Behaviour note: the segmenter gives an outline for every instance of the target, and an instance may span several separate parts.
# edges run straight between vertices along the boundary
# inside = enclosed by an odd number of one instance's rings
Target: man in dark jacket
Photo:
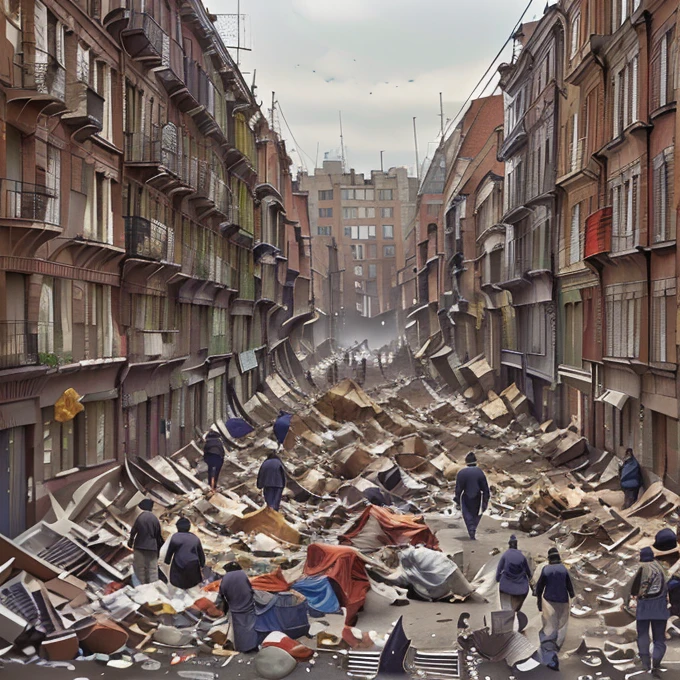
[[[218,477],[224,462],[225,451],[223,442],[220,434],[213,430],[211,430],[207,433],[204,448],[204,460],[208,467],[208,478],[211,489],[215,491],[217,486]]]
[[[488,483],[485,475],[482,470],[477,467],[477,460],[475,455],[471,450],[467,455],[465,461],[467,467],[459,471],[456,478],[454,501],[461,509],[463,517],[470,539],[475,541],[477,527],[481,519],[481,515],[485,512],[488,505],[490,494]]]
[[[261,637],[255,629],[256,622],[254,592],[249,579],[238,563],[234,562],[225,565],[225,575],[220,582],[219,593],[225,613],[229,612],[234,634],[234,644],[236,651],[247,653],[256,650],[261,641]]]
[[[142,584],[151,583],[158,580],[158,555],[164,542],[161,533],[161,526],[157,517],[152,512],[154,502],[150,499],[144,499],[139,503],[139,507],[142,512],[138,515],[132,527],[128,544],[133,551],[133,570],[136,577]]]
[[[273,429],[276,438],[279,445],[283,445],[290,427],[292,415],[281,410],[274,424]]]
[[[176,522],[177,532],[171,538],[165,558],[165,563],[170,565],[170,583],[174,586],[184,589],[189,589],[199,584],[202,580],[202,570],[206,562],[204,553],[200,539],[195,534],[190,533],[191,523],[187,518],[181,518]]]
[[[499,584],[500,604],[502,610],[519,612],[529,592],[532,574],[527,560],[523,553],[518,550],[518,543],[515,535],[511,535],[509,542],[509,549],[502,555],[497,567],[496,580]]]
[[[668,577],[662,565],[654,559],[654,554],[652,548],[646,547],[640,551],[640,566],[631,586],[631,596],[637,599],[636,620],[638,639],[638,648],[641,661],[645,671],[653,670],[658,677],[660,673],[660,665],[666,651],[665,637],[667,622],[669,618],[668,599]],[[653,649],[650,659],[650,627],[653,644]]]
[[[265,460],[262,464],[259,470],[257,482],[257,488],[262,489],[267,506],[277,511],[279,510],[282,496],[286,483],[286,474],[284,466],[282,462],[278,457],[275,452],[270,452]]]
[[[566,568],[561,562],[558,550],[553,547],[548,550],[548,565],[544,566],[536,586],[537,607],[542,614],[542,628],[539,634],[542,661],[549,669],[559,671],[559,663],[558,654],[566,638],[570,611],[570,598],[574,598],[574,591],[570,576]]]
[[[624,493],[624,501],[623,510],[631,507],[637,500],[639,491],[643,484],[641,468],[633,453],[632,448],[627,448],[620,472],[620,481],[621,487]]]

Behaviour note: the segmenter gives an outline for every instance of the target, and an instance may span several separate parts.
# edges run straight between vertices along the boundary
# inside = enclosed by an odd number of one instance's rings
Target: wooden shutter
[[[665,174],[666,190],[665,194],[666,202],[666,238],[669,240],[675,240],[676,236],[676,216],[674,190],[674,148],[672,147],[664,151],[665,159]]]
[[[639,57],[637,54],[632,61],[632,69],[631,100],[631,116],[629,123],[635,122],[639,119],[638,108],[638,73]]]
[[[580,203],[578,203],[572,207],[571,231],[570,238],[570,251],[569,264],[576,264],[580,259]]]
[[[655,157],[653,163],[653,199],[654,223],[653,238],[654,242],[659,242],[665,240],[665,217],[664,212],[665,208],[665,204],[663,195],[665,191],[665,185],[663,157],[663,153]]]
[[[659,91],[659,95],[658,106],[665,106],[668,102],[668,52],[668,35],[666,32],[661,39],[659,49],[659,70],[658,77],[654,77],[653,87],[658,87]]]

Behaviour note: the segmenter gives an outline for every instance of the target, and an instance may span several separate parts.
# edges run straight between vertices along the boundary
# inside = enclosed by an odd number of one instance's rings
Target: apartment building
[[[50,492],[71,488],[125,460],[172,454],[202,434],[215,421],[237,412],[278,366],[295,380],[292,347],[304,340],[304,324],[312,320],[310,237],[305,196],[294,193],[285,144],[271,131],[200,1],[139,3],[31,0],[6,5],[2,25],[0,188],[0,532],[14,536],[47,511]],[[64,423],[55,418],[55,404],[69,387],[81,396],[82,412]]]
[[[418,180],[408,177],[406,168],[393,168],[386,172],[372,171],[370,179],[352,171],[344,173],[341,161],[324,161],[322,168],[316,169],[313,175],[302,173],[299,179],[300,188],[308,193],[312,236],[325,246],[337,246],[339,271],[329,271],[328,276],[333,282],[333,307],[328,311],[333,317],[334,337],[341,342],[353,342],[368,337],[377,343],[387,342],[397,336],[397,311],[401,302],[397,280],[397,271],[405,268],[404,239],[413,216]]]

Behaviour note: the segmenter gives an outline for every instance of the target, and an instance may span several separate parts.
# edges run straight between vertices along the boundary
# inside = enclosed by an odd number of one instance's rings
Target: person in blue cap
[[[477,467],[477,460],[475,455],[471,450],[465,458],[466,466],[457,473],[454,500],[455,504],[460,507],[469,536],[471,540],[476,540],[476,531],[482,515],[486,510],[489,502],[490,494],[488,483],[485,475],[481,469]]]
[[[497,567],[496,580],[499,584],[500,605],[502,610],[519,612],[529,592],[532,573],[525,555],[518,548],[518,542],[515,535],[511,535],[509,541],[509,548],[501,557]]]
[[[258,473],[257,488],[263,490],[266,505],[274,510],[278,511],[280,506],[282,496],[286,483],[286,474],[284,465],[275,452],[270,451],[266,459],[262,464]]]
[[[666,628],[669,617],[668,600],[668,577],[664,568],[655,558],[651,547],[645,547],[640,552],[640,566],[633,580],[631,588],[631,596],[637,600],[636,619],[639,655],[644,669],[648,671],[652,670],[658,678],[661,673],[661,663],[666,651]],[[650,654],[650,628],[653,646]]]
[[[631,507],[637,500],[640,489],[643,484],[642,473],[640,465],[635,457],[631,448],[627,448],[621,468],[620,475],[620,481],[621,487],[624,493],[624,501],[623,510]]]

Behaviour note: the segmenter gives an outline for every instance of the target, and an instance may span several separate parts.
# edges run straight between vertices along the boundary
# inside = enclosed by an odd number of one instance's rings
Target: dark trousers
[[[481,501],[481,497],[478,497],[469,501],[464,495],[461,499],[461,508],[462,514],[470,539],[475,540],[476,532],[478,526],[481,520],[481,515],[479,514]]]
[[[203,456],[208,467],[208,481],[210,486],[216,486],[219,475],[224,461],[222,457],[215,455]]]
[[[282,496],[284,489],[283,487],[264,487],[263,492],[265,500],[267,506],[277,511],[279,510]]]
[[[625,501],[624,502],[623,509],[626,509],[632,506],[637,500],[639,492],[640,487],[636,487],[632,488],[623,489]]]
[[[651,638],[653,642],[653,648],[651,656],[654,665],[659,666],[665,654],[666,648],[665,636],[667,620],[653,620],[643,619],[637,621],[638,649],[642,661],[648,668],[650,657],[650,627],[651,629]]]

